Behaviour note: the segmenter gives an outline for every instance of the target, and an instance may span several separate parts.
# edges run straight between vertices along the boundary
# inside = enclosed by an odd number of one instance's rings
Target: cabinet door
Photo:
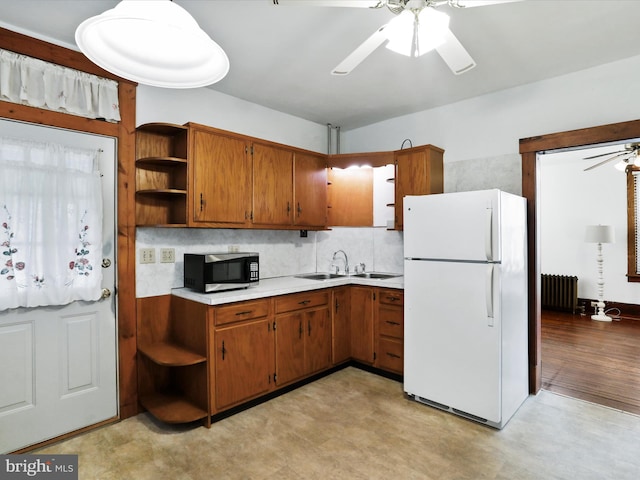
[[[269,225],[291,225],[293,217],[293,152],[288,150],[258,143],[253,143],[253,223]]]
[[[407,195],[423,195],[443,192],[443,151],[434,146],[424,146],[395,152],[395,162],[396,166],[395,183],[395,230],[403,230],[403,197]]]
[[[327,183],[326,160],[321,156],[295,152],[294,158],[294,224],[305,226],[325,226],[327,222]]]
[[[351,356],[350,316],[349,287],[335,288],[333,295],[332,314],[332,360],[334,365],[348,360]]]
[[[269,391],[274,385],[272,379],[274,368],[274,341],[271,320],[266,319],[258,321],[224,328],[217,328],[214,334],[215,342],[215,356],[214,360],[215,378],[215,402],[218,410],[241,402]]]
[[[319,310],[306,311],[305,316],[306,328],[305,349],[305,358],[306,374],[314,373],[327,368],[331,365],[331,325],[329,312],[328,308],[323,308]]]
[[[351,327],[350,331],[351,337],[351,355],[353,359],[367,363],[372,364],[374,360],[374,345],[373,312],[373,289],[368,287],[351,287],[350,296]]]
[[[294,313],[276,316],[276,363],[277,385],[283,385],[304,376],[305,372],[304,351],[305,333],[305,317],[303,313],[294,312]]]
[[[247,153],[247,146],[244,140],[200,130],[193,130],[193,146],[192,201],[193,221],[239,225],[249,224],[250,215],[251,163]]]

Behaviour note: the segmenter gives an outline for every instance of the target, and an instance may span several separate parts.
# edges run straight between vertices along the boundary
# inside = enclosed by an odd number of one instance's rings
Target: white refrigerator
[[[404,391],[413,399],[496,428],[503,428],[528,396],[528,353],[526,243],[526,199],[498,190],[486,190],[404,197],[404,258],[405,322],[404,353]]]

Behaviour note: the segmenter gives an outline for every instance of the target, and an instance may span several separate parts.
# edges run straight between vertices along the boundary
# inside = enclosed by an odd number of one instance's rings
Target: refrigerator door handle
[[[493,261],[493,245],[492,230],[493,232],[492,223],[492,215],[493,211],[491,207],[487,207],[485,217],[485,252],[487,261]]]
[[[493,282],[494,264],[487,265],[485,285],[486,303],[487,316],[488,326],[493,327],[494,325],[494,316],[493,293]]]

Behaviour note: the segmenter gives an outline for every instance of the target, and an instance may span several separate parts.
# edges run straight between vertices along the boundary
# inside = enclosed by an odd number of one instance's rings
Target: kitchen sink
[[[399,274],[380,273],[372,272],[365,272],[367,273],[362,273],[353,275],[353,276],[362,278],[377,279],[387,279],[402,276]]]
[[[314,280],[324,280],[337,278],[341,278],[345,277],[344,275],[328,273],[314,273],[310,274],[296,275],[297,278],[309,279]]]

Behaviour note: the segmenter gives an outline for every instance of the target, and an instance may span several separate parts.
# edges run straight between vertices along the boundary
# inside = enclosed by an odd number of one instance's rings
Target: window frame
[[[638,239],[636,234],[638,229],[638,224],[640,220],[639,216],[640,212],[636,211],[636,195],[640,195],[640,191],[636,192],[636,186],[635,175],[640,176],[640,167],[634,166],[629,166],[626,168],[627,182],[627,257],[628,261],[627,270],[627,278],[628,282],[640,282],[640,274],[637,269],[638,261],[637,253],[640,246],[637,245]]]

